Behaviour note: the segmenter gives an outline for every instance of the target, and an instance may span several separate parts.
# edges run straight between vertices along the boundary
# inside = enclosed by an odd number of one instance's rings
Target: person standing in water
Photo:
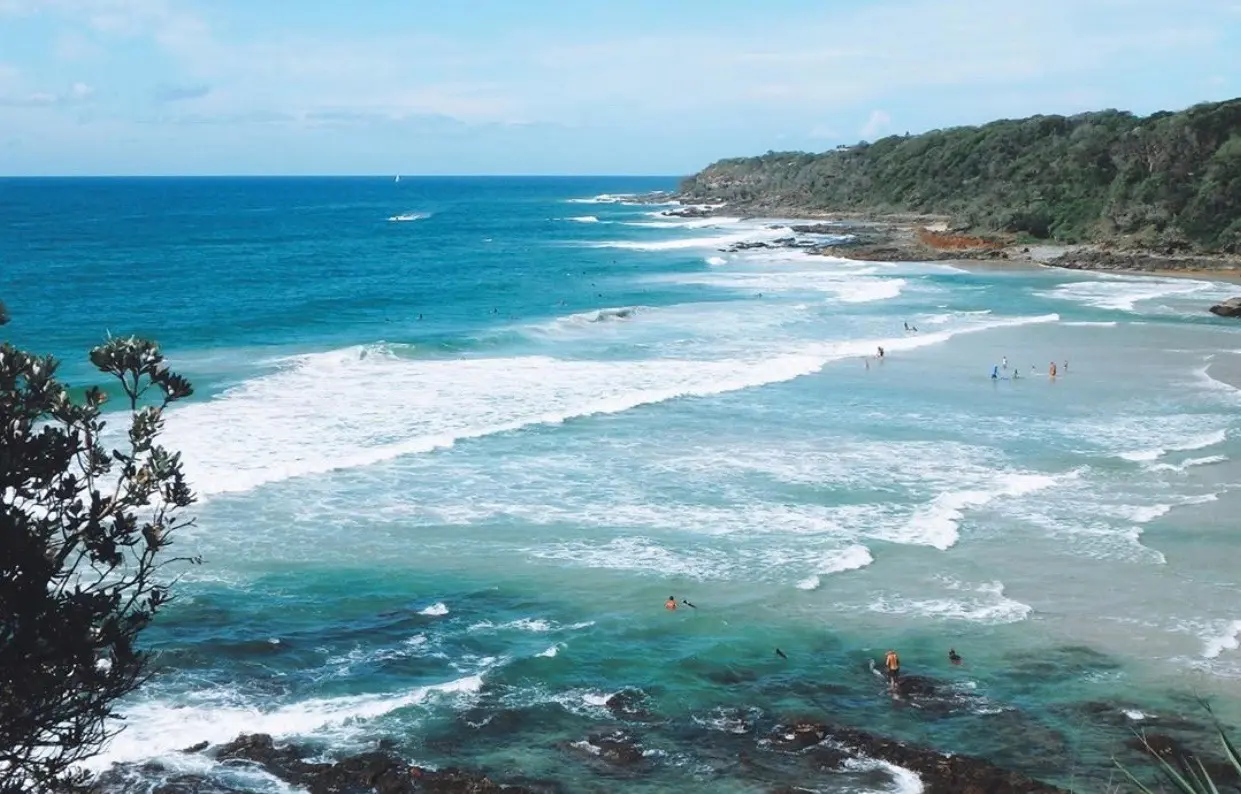
[[[1057,374],[1057,368],[1054,361],[1050,363],[1049,374],[1050,378],[1055,378]]]
[[[998,366],[993,366],[993,370],[990,376],[992,380],[998,380]]]
[[[900,664],[899,657],[895,651],[891,649],[887,651],[885,658],[885,670],[891,691],[896,692],[899,686]]]
[[[1006,356],[1003,356],[1002,359],[1001,367],[1006,370],[1008,369],[1009,365],[1008,366],[1008,361]]]
[[[878,346],[877,351],[878,358],[881,360],[884,358],[885,352],[883,346]]]
[[[671,611],[675,611],[677,608],[677,603],[674,596],[669,596],[669,597],[665,604],[665,609]]]

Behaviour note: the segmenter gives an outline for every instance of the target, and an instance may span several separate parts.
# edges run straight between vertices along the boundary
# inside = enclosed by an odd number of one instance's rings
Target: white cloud
[[[80,105],[91,100],[95,93],[94,88],[84,83],[75,82],[64,92],[52,92],[40,91],[24,93],[14,91],[0,94],[0,105],[10,107],[26,107],[30,108]]]
[[[891,117],[886,111],[876,109],[871,112],[865,124],[861,127],[859,131],[863,138],[869,140],[873,139],[889,129],[891,121]]]
[[[510,34],[479,47],[479,41],[406,33],[361,36],[315,34],[298,28],[296,15],[282,31],[224,37],[213,32],[208,20],[169,0],[42,0],[41,8],[105,37],[148,36],[180,68],[179,83],[213,86],[213,107],[202,112],[242,113],[269,106],[293,115],[339,110],[393,115],[442,114],[477,123],[515,120],[618,123],[640,113],[658,117],[716,111],[791,112],[812,104],[829,109],[855,108],[898,92],[968,87],[996,87],[1106,67],[1116,69],[1213,44],[1220,35],[1209,23],[1210,14],[1175,15],[1160,0],[1048,0],[1043,4],[1003,0],[964,0],[948,5],[932,0],[900,0],[786,22],[774,21],[758,29],[586,37],[567,42],[555,32]],[[883,37],[839,37],[841,30],[884,30]],[[1201,0],[1208,6],[1231,7],[1234,0]],[[31,0],[0,0],[29,10]]]

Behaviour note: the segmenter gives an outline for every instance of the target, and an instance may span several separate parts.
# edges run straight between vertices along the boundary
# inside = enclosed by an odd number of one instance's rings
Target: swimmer
[[[866,370],[870,370],[869,361],[869,356],[865,356],[867,357],[864,357],[864,361]]]
[[[775,650],[776,655],[781,658],[786,660],[788,658],[782,650],[777,647]]]
[[[895,692],[899,686],[900,664],[899,657],[894,650],[888,650],[885,657],[885,667],[890,689]]]
[[[962,660],[961,656],[954,649],[950,649],[948,656],[949,659],[952,664],[957,665],[961,664]]]
[[[906,321],[904,324],[904,329],[907,333],[910,329],[910,326]]]
[[[1067,359],[1066,359],[1063,364],[1063,369],[1066,373],[1068,370],[1069,364]]]
[[[1013,381],[1020,378],[1019,372],[1019,368],[1014,367],[1012,377]]]
[[[668,600],[665,603],[665,609],[669,611],[675,611],[677,608],[677,604],[676,600],[674,596],[669,596]]]
[[[877,351],[878,358],[882,360],[885,354],[884,348],[882,346],[878,346]]]

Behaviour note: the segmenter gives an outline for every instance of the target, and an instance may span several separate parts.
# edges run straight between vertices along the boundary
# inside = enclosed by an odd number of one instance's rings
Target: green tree
[[[177,455],[158,445],[166,406],[193,393],[189,382],[168,370],[156,344],[136,338],[110,339],[90,352],[90,360],[100,372],[115,378],[125,399],[127,433],[115,435],[118,450],[105,448],[104,391],[92,387],[76,402],[56,376],[57,361],[23,352],[7,342],[0,344],[0,793],[79,791],[88,781],[76,766],[99,751],[103,742],[116,731],[115,701],[134,690],[148,675],[148,654],[136,646],[138,637],[168,600],[173,577],[165,567],[180,560],[165,555],[173,532],[193,522],[180,512],[194,502]],[[0,305],[0,325],[9,320]]]
[[[981,230],[1006,231],[1073,242],[1130,236],[1169,247],[1241,252],[1241,99],[1142,117],[1113,109],[1070,116],[1040,116],[882,139],[822,153],[770,152],[760,157],[723,159],[682,182],[682,195],[692,203],[724,200],[754,213],[806,210],[931,213],[948,216]]]

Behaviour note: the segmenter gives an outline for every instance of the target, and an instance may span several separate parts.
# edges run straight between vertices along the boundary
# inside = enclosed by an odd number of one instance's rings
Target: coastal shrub
[[[98,752],[103,742],[116,731],[114,703],[140,685],[148,673],[148,654],[135,645],[139,636],[169,599],[171,558],[164,554],[175,531],[193,522],[181,513],[194,502],[178,456],[158,445],[165,407],[192,394],[190,382],[168,370],[156,343],[134,338],[110,339],[90,352],[91,364],[117,382],[116,393],[123,394],[125,427],[112,434],[102,412],[106,393],[92,386],[76,401],[56,376],[57,362],[0,342],[0,793],[83,791],[88,779],[75,766]],[[0,308],[0,325],[9,319]]]
[[[1220,794],[1220,789],[1217,783],[1220,773],[1212,775],[1200,759],[1193,757],[1176,756],[1170,761],[1147,744],[1147,750],[1156,759],[1158,776],[1169,787],[1167,790],[1181,794]],[[1223,752],[1232,770],[1241,778],[1241,755],[1222,728],[1217,729]],[[1147,784],[1137,778],[1123,765],[1117,763],[1117,768],[1144,794],[1157,794]]]
[[[978,230],[1005,231],[1070,242],[1126,238],[1183,240],[1189,248],[1206,251],[1240,251],[1234,225],[1241,217],[1241,99],[1198,105],[1177,113],[1162,112],[1143,118],[1114,109],[1065,117],[1040,116],[882,139],[820,153],[770,152],[760,157],[723,159],[682,182],[681,192],[688,200],[740,202],[754,212],[798,210],[925,213],[947,215]]]

